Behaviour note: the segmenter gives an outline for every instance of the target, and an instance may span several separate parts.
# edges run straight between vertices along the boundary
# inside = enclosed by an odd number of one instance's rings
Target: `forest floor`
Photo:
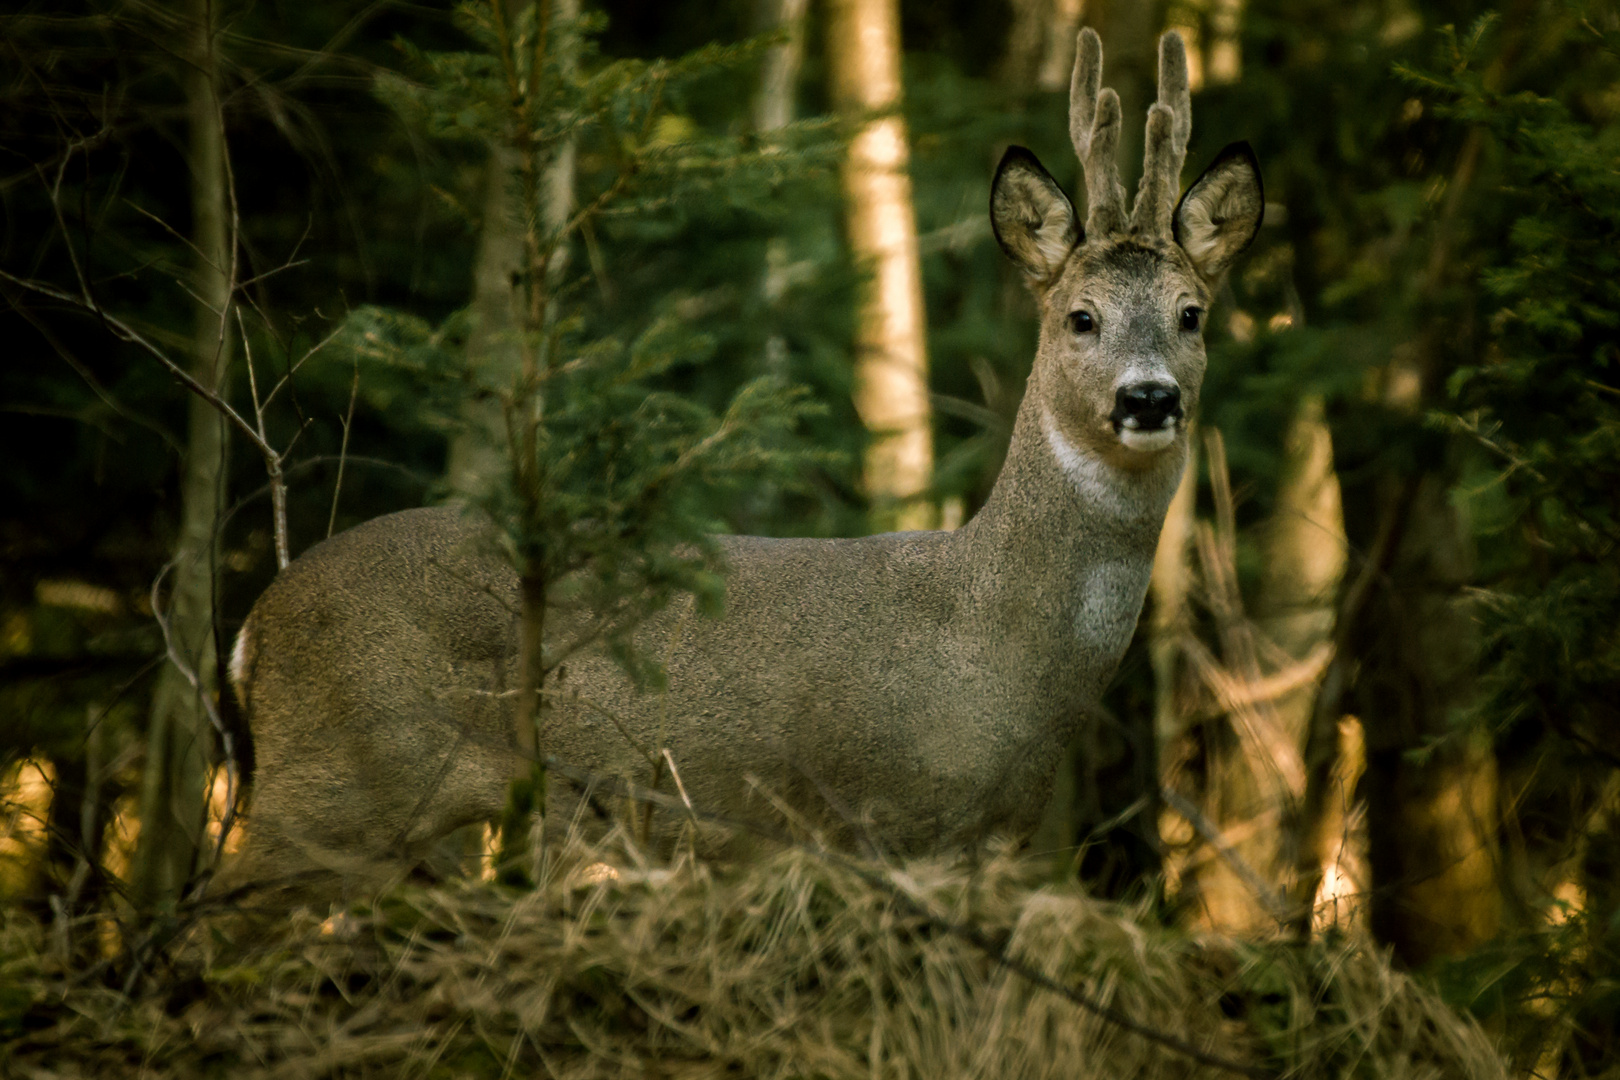
[[[175,922],[136,934],[104,917],[48,925],[14,908],[0,912],[0,1074],[37,1080],[99,1077],[698,1077],[1261,1077],[1500,1078],[1507,1072],[1487,1036],[1371,948],[1353,943],[1238,942],[1168,929],[1142,909],[1096,901],[1075,886],[1049,884],[1046,864],[1005,854],[971,868],[939,862],[878,865],[792,848],[753,862],[722,865],[687,856],[655,866],[621,836],[603,842],[560,845],[545,858],[539,888],[519,891],[475,879],[434,886],[402,884],[369,903],[316,909],[251,899],[202,906]]]

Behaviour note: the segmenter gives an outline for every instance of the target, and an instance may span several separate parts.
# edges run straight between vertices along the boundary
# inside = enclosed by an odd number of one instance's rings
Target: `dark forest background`
[[[1139,160],[1141,108],[1151,93],[1151,41],[1168,26],[1190,37],[1197,81],[1187,182],[1229,141],[1248,139],[1265,170],[1267,221],[1212,313],[1197,475],[1173,510],[1144,621],[1087,744],[1075,747],[1031,855],[1111,896],[1151,896],[1166,921],[1241,935],[1359,935],[1489,1022],[1528,1073],[1590,1077],[1620,1070],[1620,175],[1620,9],[1602,0],[1174,0],[905,0],[900,6],[906,124],[926,323],[933,480],[917,500],[946,525],[971,515],[993,485],[1035,344],[1034,308],[992,238],[985,211],[992,168],[1008,144],[1031,146],[1071,191],[1079,171],[1066,139],[1067,67],[1077,26],[1097,25]],[[6,903],[42,916],[183,896],[251,762],[251,739],[215,685],[234,633],[279,564],[265,457],[156,359],[196,351],[203,237],[187,9],[144,3],[13,4],[0,18],[0,889]],[[254,424],[284,473],[289,555],[372,516],[451,498],[454,426],[408,365],[382,362],[355,343],[356,312],[394,312],[449,356],[465,346],[489,204],[489,147],[429,108],[414,114],[397,87],[428,79],[422,56],[475,48],[449,8],[425,3],[220,3],[215,48],[228,214],[237,311],[218,392]],[[780,535],[853,536],[887,520],[861,464],[870,439],[851,401],[864,272],[845,225],[825,11],[810,4],[787,104],[802,123],[794,166],[761,188],[715,178],[710,196],[607,219],[572,246],[582,320],[629,336],[671,317],[705,338],[708,358],[659,384],[715,409],[760,373],[786,374],[821,407],[795,421],[794,442],[818,452],[795,485],[765,484],[710,511],[729,530]],[[791,5],[747,0],[586,3],[601,25],[581,64],[666,57],[770,32]],[[706,67],[661,105],[661,136],[757,139],[763,68],[776,37]],[[202,743],[177,750],[165,695],[178,696],[157,611],[189,618],[219,727]],[[202,834],[142,824],[188,783],[209,817]],[[202,552],[198,613],[185,616],[176,551]],[[250,399],[292,373],[260,417]],[[582,185],[612,165],[581,153]]]

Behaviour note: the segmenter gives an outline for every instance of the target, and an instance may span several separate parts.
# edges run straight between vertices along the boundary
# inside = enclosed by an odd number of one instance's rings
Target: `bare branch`
[[[306,363],[341,334],[343,327],[340,325],[312,347],[297,361],[290,368],[276,383],[271,389],[264,401],[264,406],[268,407],[278,393],[288,385],[293,377],[302,367]]]
[[[1217,825],[1211,821],[1192,803],[1167,784],[1160,789],[1161,797],[1169,807],[1188,821],[1215,849],[1222,859],[1250,889],[1272,917],[1282,926],[1290,925],[1294,917],[1284,900],[1273,891],[1253,868],[1249,866],[1227,840]]]
[[[31,310],[8,295],[12,308],[35,328],[63,361],[82,379],[100,401],[122,418],[152,431],[172,450],[178,454],[181,448],[170,432],[157,422],[131,410],[111,394],[95,375],[55,334],[46,323],[39,319]]]
[[[347,413],[342,422],[343,433],[340,448],[337,473],[335,482],[326,535],[329,539],[334,531],[347,456],[347,452],[358,391],[359,381],[358,360],[355,364]]]
[[[190,390],[203,398],[254,444],[261,454],[274,455],[274,451],[266,444],[254,427],[215,392],[199,382],[148,338],[117,317],[105,311],[90,296],[79,297],[41,282],[16,276],[0,268],[0,279],[27,290],[69,304],[94,315],[120,340],[139,347],[154,357]]]
[[[260,446],[266,448],[263,452],[266,470],[269,478],[272,507],[272,520],[278,569],[285,569],[290,560],[286,513],[286,492],[282,464],[286,452],[270,452],[265,426],[264,405],[259,401],[249,338],[240,307],[236,307],[235,312],[244,350],[244,358],[252,391]]]

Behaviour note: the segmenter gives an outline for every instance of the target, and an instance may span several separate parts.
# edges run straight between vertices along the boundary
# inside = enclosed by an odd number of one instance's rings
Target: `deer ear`
[[[1034,285],[1045,285],[1055,277],[1082,236],[1077,215],[1065,193],[1029,150],[1015,145],[1006,151],[997,169],[991,190],[990,217],[996,238],[1005,253],[1017,263]]]
[[[1253,240],[1264,217],[1264,191],[1257,159],[1247,141],[1226,146],[1182,197],[1173,217],[1173,236],[1205,279],[1216,279]]]

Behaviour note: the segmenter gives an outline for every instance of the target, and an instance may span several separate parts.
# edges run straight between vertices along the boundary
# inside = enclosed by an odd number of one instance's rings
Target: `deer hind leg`
[[[341,694],[312,695],[295,686],[257,686],[252,717],[258,756],[241,870],[230,877],[241,881],[244,872],[262,879],[309,875],[368,887],[411,873],[426,861],[436,877],[449,872],[442,838],[460,828],[490,820],[500,813],[508,782],[515,773],[515,757],[499,711],[473,708],[448,709],[440,696],[421,693],[421,686],[369,685],[360,682]]]

